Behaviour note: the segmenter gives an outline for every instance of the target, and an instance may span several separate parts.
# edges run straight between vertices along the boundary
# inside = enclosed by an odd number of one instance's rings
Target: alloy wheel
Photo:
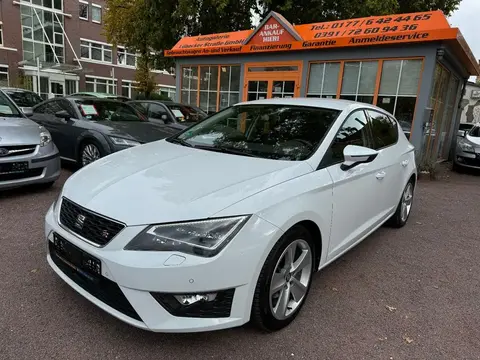
[[[272,276],[269,294],[270,308],[272,315],[279,320],[284,320],[290,317],[297,310],[304,299],[307,292],[312,272],[312,252],[310,246],[306,240],[298,239],[289,244],[280,257],[276,265]]]
[[[406,222],[411,210],[413,199],[413,187],[412,183],[408,183],[403,193],[402,198],[401,206],[401,210],[400,214],[402,222]]]
[[[88,144],[83,148],[82,155],[82,166],[86,166],[92,162],[97,160],[101,157],[99,149],[94,145],[92,144]]]

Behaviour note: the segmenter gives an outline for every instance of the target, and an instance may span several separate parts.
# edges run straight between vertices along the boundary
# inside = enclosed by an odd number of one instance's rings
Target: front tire
[[[277,331],[287,326],[296,318],[308,295],[310,288],[315,265],[314,245],[311,234],[302,226],[296,225],[284,234],[271,251],[266,260],[262,269],[256,286],[251,313],[252,324],[265,331]]]
[[[80,148],[80,149],[78,162],[81,168],[99,159],[105,155],[105,153],[100,145],[93,141],[89,141],[83,143]]]
[[[404,226],[407,222],[410,215],[411,210],[413,203],[414,188],[414,184],[413,180],[410,180],[405,187],[402,193],[402,196],[396,210],[395,214],[389,219],[388,225],[395,228],[400,228]]]

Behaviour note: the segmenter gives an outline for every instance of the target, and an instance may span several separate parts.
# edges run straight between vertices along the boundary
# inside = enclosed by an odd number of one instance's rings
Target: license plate
[[[57,234],[54,234],[54,238],[53,247],[58,257],[67,265],[81,275],[93,281],[95,281],[102,274],[101,261],[72,244]]]
[[[21,172],[27,171],[29,169],[28,162],[12,162],[8,163],[0,163],[0,173],[4,173]]]

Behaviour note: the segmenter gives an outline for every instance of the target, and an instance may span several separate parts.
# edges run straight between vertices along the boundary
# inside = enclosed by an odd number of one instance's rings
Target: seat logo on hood
[[[9,154],[9,150],[6,148],[0,148],[0,157],[5,156]],[[1,137],[0,139],[1,141]]]
[[[79,214],[76,219],[75,226],[76,227],[81,230],[83,229],[84,223],[86,219],[85,215]]]

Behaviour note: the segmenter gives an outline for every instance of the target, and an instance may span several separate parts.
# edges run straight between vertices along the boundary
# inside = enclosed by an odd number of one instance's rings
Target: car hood
[[[480,146],[480,137],[474,137],[467,134],[466,139],[467,137],[467,140],[474,144],[478,146]]]
[[[130,225],[138,225],[190,220],[210,217],[235,203],[275,185],[314,171],[306,162],[270,160],[220,153],[186,147],[169,143],[165,140],[136,147],[112,154],[93,163],[78,171],[67,180],[62,195],[86,208]]]
[[[180,130],[169,128],[166,126],[159,125],[149,122],[132,122],[134,121],[116,122],[111,121],[107,122],[102,121],[96,123],[102,127],[102,132],[106,133],[106,135],[115,136],[135,140],[144,143],[155,141],[171,136]]]
[[[18,117],[13,118],[9,117],[0,117],[0,147],[3,145],[36,145],[40,143],[40,129],[38,124],[26,118]]]

